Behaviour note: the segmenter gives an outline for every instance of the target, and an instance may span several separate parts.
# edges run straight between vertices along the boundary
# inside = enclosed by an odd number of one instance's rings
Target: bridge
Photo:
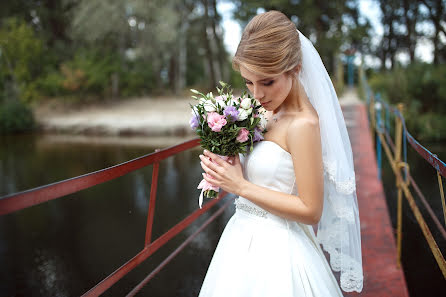
[[[401,225],[395,240],[380,176],[381,153],[383,148],[388,156],[398,179],[398,200],[401,205],[403,195],[409,201],[437,262],[446,279],[446,267],[444,257],[432,237],[426,223],[414,204],[412,194],[408,188],[409,180],[407,174],[403,176],[400,169],[408,169],[407,163],[401,160],[403,122],[397,122],[397,134],[393,149],[387,143],[389,136],[384,130],[380,112],[383,104],[369,89],[366,102],[359,100],[355,90],[349,89],[340,99],[353,149],[357,184],[357,192],[361,225],[364,278],[364,289],[360,296],[409,296],[407,287],[400,261],[401,249]],[[191,241],[232,203],[232,198],[225,198],[227,193],[221,193],[218,199],[207,202],[202,209],[198,209],[185,218],[178,218],[178,223],[158,238],[153,239],[152,231],[156,206],[158,175],[160,162],[183,151],[191,149],[199,145],[198,139],[193,139],[112,167],[37,188],[18,193],[11,194],[0,198],[0,215],[12,215],[19,210],[43,203],[52,203],[52,201],[130,173],[138,169],[151,165],[153,169],[144,246],[136,255],[114,271],[103,272],[109,275],[102,280],[98,280],[98,284],[86,292],[83,296],[99,296],[140,264],[145,261],[178,234],[195,222],[206,212],[212,211],[212,215],[173,252],[131,290],[127,296],[133,296],[145,286],[150,286],[150,281],[162,268],[168,269],[168,263],[185,248]],[[442,191],[441,178],[446,176],[445,164],[439,159],[424,152],[438,173],[439,185]],[[404,133],[404,140],[409,139],[408,134]],[[359,295],[356,293],[344,294],[350,296]],[[223,204],[218,202],[226,200]],[[441,191],[443,202],[444,195]],[[334,274],[339,280],[339,275]],[[381,106],[375,103],[380,102]]]

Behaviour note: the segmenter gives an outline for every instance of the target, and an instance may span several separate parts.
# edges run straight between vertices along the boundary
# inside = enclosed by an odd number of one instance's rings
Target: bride
[[[245,28],[233,61],[233,67],[240,72],[250,92],[265,107],[268,123],[264,141],[256,143],[251,153],[234,157],[227,162],[207,151],[200,155],[202,168],[213,178],[204,178],[221,188],[238,196],[235,201],[236,211],[225,228],[218,244],[200,291],[200,297],[217,296],[241,296],[319,297],[342,296],[341,287],[345,292],[362,291],[363,281],[359,216],[357,203],[351,145],[335,91],[321,59],[309,40],[298,31],[293,23],[282,12],[271,11],[255,16]],[[321,245],[329,253],[331,269],[322,251]],[[340,272],[340,286],[331,270]],[[316,236],[312,226],[318,224]]]

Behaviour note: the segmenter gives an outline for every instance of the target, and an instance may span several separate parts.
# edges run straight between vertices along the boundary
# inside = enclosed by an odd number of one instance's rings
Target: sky
[[[235,52],[241,36],[241,28],[237,21],[232,18],[232,12],[234,8],[234,4],[229,1],[220,1],[218,4],[218,9],[222,16],[222,24],[225,32],[224,41],[226,47],[232,56]],[[383,33],[383,28],[380,22],[381,13],[377,2],[372,0],[359,0],[359,5],[360,13],[369,19],[375,33],[371,43],[378,43]],[[421,38],[419,41],[415,50],[415,55],[423,61],[432,62],[433,58],[433,47],[430,41],[425,38]],[[375,57],[370,56],[365,58],[365,64],[372,66],[379,66],[379,60]],[[410,59],[406,53],[401,53],[397,55],[397,59],[403,63],[407,63]]]

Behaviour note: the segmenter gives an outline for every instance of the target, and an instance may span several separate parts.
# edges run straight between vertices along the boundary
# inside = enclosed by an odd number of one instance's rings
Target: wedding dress
[[[288,220],[272,214],[261,208],[243,197],[239,197],[235,199],[236,211],[227,224],[222,234],[209,267],[200,292],[199,297],[323,297],[332,297],[343,296],[341,290],[316,238],[312,226],[298,222]],[[298,195],[293,164],[291,155],[275,142],[265,140],[255,143],[252,152],[241,158],[245,178],[258,185],[274,190],[284,192],[289,194]]]

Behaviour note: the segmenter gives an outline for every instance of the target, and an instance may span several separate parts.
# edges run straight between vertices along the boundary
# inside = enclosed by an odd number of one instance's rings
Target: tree
[[[3,77],[1,89],[8,92],[11,97],[18,98],[24,101],[30,101],[36,98],[38,94],[32,81],[39,75],[42,65],[43,42],[36,35],[33,29],[24,22],[15,18],[4,19],[0,32],[0,67]]]
[[[239,19],[243,26],[246,25],[247,21],[257,14],[258,9],[262,8],[266,10],[279,10],[289,17],[297,26],[299,30],[311,40],[317,48],[329,72],[333,74],[336,57],[339,53],[340,48],[347,40],[353,45],[364,44],[363,37],[368,35],[368,21],[358,22],[357,19],[359,15],[357,1],[353,0],[318,1],[304,0],[300,0],[293,1],[283,0],[263,1],[249,0],[243,1],[239,0],[234,3],[236,3],[235,18]],[[349,33],[356,29],[355,36]],[[365,36],[358,36],[363,33]]]
[[[426,7],[428,12],[428,16],[427,16],[434,26],[434,33],[431,38],[434,46],[434,62],[435,64],[446,61],[446,57],[441,60],[441,50],[446,51],[445,45],[441,43],[440,35],[442,32],[444,41],[446,38],[446,33],[445,22],[446,16],[445,1],[441,0],[420,0]]]

